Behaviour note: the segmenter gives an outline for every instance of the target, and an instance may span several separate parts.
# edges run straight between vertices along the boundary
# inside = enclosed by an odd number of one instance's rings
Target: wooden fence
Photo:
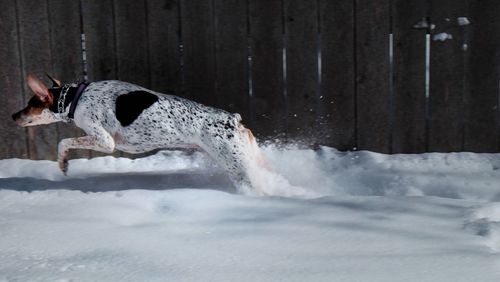
[[[118,79],[135,83],[162,92],[171,92],[207,104],[242,114],[246,123],[262,140],[279,138],[290,141],[299,140],[308,144],[324,144],[343,150],[361,149],[389,153],[447,152],[452,151],[494,152],[500,151],[499,69],[500,61],[500,0],[490,0],[191,0],[0,0],[0,137],[0,158],[55,159],[58,139],[83,133],[63,123],[26,129],[16,127],[9,116],[23,107],[31,95],[26,86],[25,75],[30,71],[42,76],[47,72],[65,81],[77,81],[87,74],[89,80]],[[83,59],[81,33],[85,36],[86,64]]]

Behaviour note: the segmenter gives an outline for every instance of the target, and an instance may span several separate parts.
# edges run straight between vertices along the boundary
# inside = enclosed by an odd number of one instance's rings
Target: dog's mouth
[[[19,122],[20,126],[25,127],[33,125],[34,121],[35,120],[33,120],[29,119],[31,120],[26,120],[21,122],[20,124]]]
[[[12,118],[16,124],[22,127],[25,127],[39,124],[39,121],[41,116],[30,113],[27,114],[27,110],[25,109],[20,111],[13,114]]]
[[[20,127],[25,127],[30,125],[32,122],[33,121],[16,121],[17,125],[22,126]]]
[[[18,125],[23,127],[30,126],[34,121],[31,119],[27,119],[21,116],[19,116],[14,118],[14,122]]]

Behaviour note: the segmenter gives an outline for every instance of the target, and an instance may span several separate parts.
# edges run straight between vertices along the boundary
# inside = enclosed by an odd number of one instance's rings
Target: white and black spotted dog
[[[115,80],[63,85],[57,80],[49,76],[54,85],[49,89],[36,75],[28,74],[27,83],[35,95],[30,99],[26,108],[16,113],[11,117],[21,126],[30,126],[60,122],[72,122],[86,132],[87,136],[63,139],[58,144],[58,163],[62,171],[66,174],[68,170],[67,158],[69,149],[88,149],[108,153],[118,150],[128,153],[141,153],[164,148],[196,148],[205,151],[221,166],[228,171],[231,181],[241,189],[253,189],[258,194],[262,193],[256,188],[248,172],[249,167],[257,163],[262,163],[262,159],[257,143],[250,130],[242,125],[240,115],[230,113],[175,96],[158,93],[133,84]]]

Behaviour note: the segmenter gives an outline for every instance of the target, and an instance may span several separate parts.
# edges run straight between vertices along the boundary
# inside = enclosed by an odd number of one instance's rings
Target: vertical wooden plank
[[[215,89],[216,93],[215,98],[215,106],[231,112],[240,114],[246,123],[250,121],[249,111],[248,88],[248,60],[247,37],[247,5],[246,1],[236,0],[215,0],[214,21],[215,19],[215,50],[216,66],[215,70],[216,82]]]
[[[116,48],[118,67],[118,79],[146,87],[150,87],[148,33],[146,15],[146,5],[145,0],[138,1],[136,0],[115,0],[114,3],[115,16]]]
[[[179,45],[179,0],[148,0],[147,5],[149,44],[149,53],[151,84],[151,88],[162,93],[171,93],[180,94],[182,85]]]
[[[287,130],[287,137],[291,140],[301,140],[307,143],[314,142],[314,126],[316,119],[316,109],[318,89],[317,40],[318,38],[317,1],[284,0],[285,20],[286,62],[287,115],[288,113]]]
[[[81,45],[80,0],[60,1],[62,0],[48,0],[48,9],[50,17],[50,29],[52,62],[53,76],[57,78],[64,83],[78,82],[83,80],[82,54]],[[59,139],[83,136],[84,132],[72,124],[62,122],[57,124]],[[71,157],[89,157],[90,154],[88,150],[71,150]]]
[[[390,114],[389,59],[389,1],[381,0],[356,0],[356,67],[357,85],[356,89],[357,103],[357,139],[358,149],[374,151],[385,153],[390,153]]]
[[[275,138],[280,136],[286,131],[286,102],[284,94],[283,65],[283,13],[282,0],[250,0],[249,5],[249,16],[252,58],[252,68],[251,68],[253,84],[253,100],[255,111],[255,128],[254,132],[258,138],[265,139]]]
[[[420,153],[425,152],[426,148],[425,75],[425,61],[426,35],[427,29],[423,26],[418,29],[418,23],[427,23],[427,6],[426,1],[416,0],[392,0],[393,22],[393,40],[394,51],[393,68],[394,72],[393,121],[393,130],[392,153]]]
[[[322,144],[332,146],[340,150],[348,150],[354,148],[355,122],[355,100],[354,91],[355,87],[354,60],[354,35],[353,0],[334,1],[320,0],[320,7],[321,76],[321,91],[318,103],[320,116],[319,116],[315,134],[317,135]]]
[[[479,152],[500,152],[500,91],[499,87],[500,79],[500,39],[498,36],[500,33],[500,2],[493,0],[485,1],[470,1],[469,14],[463,14],[459,16],[469,16],[470,25],[463,25],[460,29],[470,29],[470,43],[464,42],[469,45],[467,51],[462,51],[469,54],[470,58],[470,62],[466,70],[469,91],[466,91],[466,99],[465,144],[464,150],[468,151]]]
[[[463,112],[464,84],[463,51],[460,43],[460,39],[459,27],[456,22],[456,18],[463,14],[465,5],[463,0],[457,1],[431,1],[431,22],[436,25],[431,38],[430,65],[430,86],[429,109],[429,151],[437,152],[463,151]],[[444,37],[450,37],[443,41]]]
[[[87,73],[90,82],[103,80],[114,79],[118,79],[117,70],[115,28],[113,2],[112,0],[83,0],[82,5],[83,24],[86,40],[86,45]],[[107,154],[91,151],[91,157],[107,155]],[[121,153],[117,151],[112,156],[121,156]]]
[[[53,71],[52,75],[63,82],[79,82],[83,77],[83,73],[81,49],[81,45],[80,6],[79,0],[71,0],[67,1],[55,0],[48,0],[48,9],[50,17],[50,23],[51,47]]]
[[[89,81],[95,81],[111,79],[117,79],[117,65],[115,47],[116,47],[114,31],[115,27],[114,22],[113,0],[82,0],[82,5],[83,25],[86,38],[87,69]]]
[[[40,78],[44,80],[45,72],[52,72],[51,56],[50,49],[50,36],[48,10],[47,1],[24,0],[22,1],[17,1],[17,6],[19,18],[21,53],[23,64],[22,74],[24,78],[28,72],[32,72]],[[48,159],[55,160],[57,155],[57,147],[58,137],[56,124],[37,126],[28,128],[28,134],[29,156],[33,159]],[[24,85],[24,92],[26,97],[30,97],[32,94],[27,85]]]
[[[28,158],[26,134],[26,130],[18,126],[12,121],[11,115],[15,112],[25,107],[25,100],[23,96],[23,92],[22,85],[24,81],[21,76],[21,61],[19,50],[19,42],[17,25],[16,0],[0,0],[0,5],[3,9],[0,9],[0,63],[2,61],[0,75],[0,98],[2,102],[3,109],[0,113],[0,130],[2,137],[2,141],[0,145],[0,158]]]
[[[184,63],[183,70],[184,74],[185,96],[198,102],[209,105],[213,104],[215,85],[215,58],[214,54],[215,46],[214,36],[213,5],[212,1],[199,1],[181,0],[181,16],[183,51],[183,57]]]

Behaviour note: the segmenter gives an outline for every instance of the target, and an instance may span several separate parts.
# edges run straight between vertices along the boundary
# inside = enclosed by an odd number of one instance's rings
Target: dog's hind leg
[[[240,192],[247,192],[258,195],[265,195],[264,191],[256,184],[254,172],[256,167],[261,167],[265,166],[265,162],[255,139],[250,131],[240,124],[231,131],[226,134],[227,138],[210,138],[210,140],[205,140],[201,146],[218,164],[228,172],[231,180],[236,185]]]
[[[250,180],[245,162],[238,147],[233,146],[230,144],[224,142],[224,144],[219,144],[215,146],[202,146],[204,151],[222,168],[227,172],[230,179],[237,188],[239,192],[250,192],[252,189],[252,184]]]

